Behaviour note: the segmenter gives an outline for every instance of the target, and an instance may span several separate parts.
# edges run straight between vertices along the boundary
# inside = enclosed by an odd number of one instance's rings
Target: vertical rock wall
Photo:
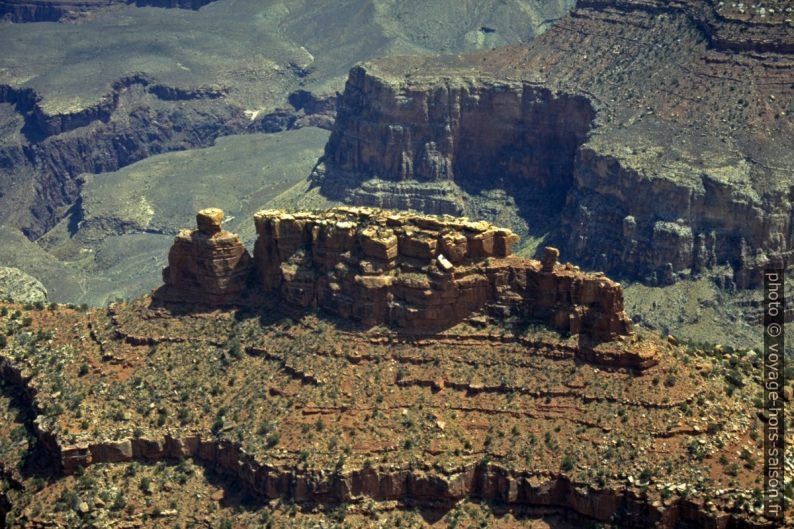
[[[624,311],[621,285],[600,275],[583,273],[574,267],[556,264],[557,252],[550,248],[545,263],[511,256],[512,248],[519,238],[509,230],[483,222],[473,222],[460,218],[417,215],[362,208],[338,208],[324,213],[268,211],[259,212],[255,218],[258,235],[254,255],[256,268],[262,285],[266,291],[278,292],[285,307],[297,309],[320,308],[367,325],[385,324],[410,332],[432,331],[445,329],[477,313],[488,313],[502,318],[515,317],[544,322],[562,331],[587,335],[598,340],[607,340],[630,333],[631,325]]]
[[[223,212],[219,209],[211,208],[200,211],[197,215],[198,230],[180,230],[168,255],[169,264],[163,271],[164,286],[156,292],[156,296],[167,301],[179,301],[198,304],[221,305],[238,303],[248,292],[252,268],[252,261],[250,255],[240,240],[238,236],[222,229]]]

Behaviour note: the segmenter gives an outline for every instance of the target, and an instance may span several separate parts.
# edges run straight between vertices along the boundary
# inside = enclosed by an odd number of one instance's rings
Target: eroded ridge
[[[220,304],[246,303],[276,294],[285,310],[321,309],[368,326],[385,325],[407,333],[435,332],[480,314],[542,322],[562,332],[581,335],[596,342],[613,340],[631,334],[631,321],[623,310],[622,286],[600,274],[585,273],[570,264],[557,264],[558,250],[548,247],[543,262],[512,256],[512,247],[519,239],[511,230],[462,218],[419,215],[368,208],[341,207],[324,212],[261,211],[254,216],[258,235],[254,252],[255,277],[246,251],[237,237],[220,229],[220,219],[209,228],[180,232],[169,255],[169,265],[164,272],[165,287],[158,295],[161,299]],[[212,213],[222,218],[222,212],[206,210],[199,213],[199,222]]]
[[[187,458],[228,475],[264,501],[281,498],[303,505],[394,503],[394,508],[446,508],[467,498],[517,508],[536,506],[626,527],[767,527],[753,506],[754,461],[761,449],[750,433],[760,426],[752,400],[759,363],[748,355],[711,356],[640,334],[631,340],[657,348],[659,363],[639,375],[633,370],[605,370],[550,352],[568,348],[571,341],[540,327],[523,329],[519,337],[498,325],[460,323],[442,337],[386,341],[310,313],[297,320],[285,320],[271,308],[192,310],[180,313],[144,299],[87,312],[61,307],[28,311],[12,305],[0,321],[10,335],[0,354],[0,372],[6,382],[23,390],[37,444],[55,459],[67,475],[101,463],[116,465]],[[546,354],[531,355],[517,339],[534,337]],[[46,518],[39,510],[16,511],[17,521]],[[57,487],[73,478],[57,475],[45,486]],[[724,393],[728,378],[738,384],[731,393]],[[46,509],[47,493],[35,496]],[[90,509],[103,509],[87,496]]]
[[[324,195],[350,204],[413,209],[429,213],[463,214],[509,224],[516,232],[549,239],[581,266],[659,286],[702,274],[716,274],[727,262],[734,270],[724,283],[741,288],[758,288],[763,267],[788,267],[792,253],[792,108],[792,27],[790,6],[760,7],[728,2],[631,0],[581,1],[571,13],[530,43],[467,54],[379,59],[354,66],[339,100],[334,130],[312,176]]]

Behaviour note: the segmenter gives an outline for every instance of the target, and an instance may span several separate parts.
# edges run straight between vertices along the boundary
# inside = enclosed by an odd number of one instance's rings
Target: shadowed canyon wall
[[[344,94],[339,98],[336,126],[313,176],[323,194],[348,203],[414,209],[427,212],[464,214],[494,220],[514,210],[511,227],[559,246],[577,264],[616,275],[662,285],[728,265],[734,269],[728,287],[758,287],[764,266],[786,266],[794,245],[790,130],[791,41],[781,14],[765,18],[702,2],[611,2],[580,2],[576,10],[532,43],[475,54],[418,59],[387,59],[364,63],[351,71]],[[582,38],[591,48],[580,48]]]
[[[450,183],[471,195],[499,187],[516,198],[522,214],[534,224],[562,209],[566,195],[573,183],[574,154],[587,137],[595,114],[586,98],[553,93],[545,88],[521,84],[464,79],[457,81],[442,79],[431,87],[420,84],[395,84],[371,75],[363,66],[352,69],[344,94],[338,101],[336,125],[314,178],[322,179],[322,191],[332,197],[363,205],[400,209],[411,208],[431,213],[462,214],[468,210],[460,193],[447,193]],[[322,178],[324,169],[330,174]]]

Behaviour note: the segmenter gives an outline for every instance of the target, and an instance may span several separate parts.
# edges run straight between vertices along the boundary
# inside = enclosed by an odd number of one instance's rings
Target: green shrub
[[[224,425],[223,416],[219,415],[215,419],[211,428],[212,433],[217,435],[222,429]]]

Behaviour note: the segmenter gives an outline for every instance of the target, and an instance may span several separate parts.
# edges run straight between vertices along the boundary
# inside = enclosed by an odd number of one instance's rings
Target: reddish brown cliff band
[[[238,237],[219,228],[224,214],[219,210],[203,210],[197,217],[200,230],[179,232],[169,254],[169,265],[163,271],[165,285],[155,295],[162,300],[225,306],[255,299],[254,294],[277,292],[282,305],[286,310],[319,309],[371,326],[387,325],[405,332],[420,333],[448,328],[478,313],[544,322],[563,332],[583,334],[599,342],[631,333],[631,323],[624,311],[621,285],[599,274],[583,273],[573,266],[556,264],[557,250],[549,248],[543,263],[510,255],[518,237],[507,229],[463,218],[420,215],[374,209],[346,207],[320,212],[261,211],[255,215],[257,237],[253,267],[260,284],[252,276],[252,261]]]
[[[247,292],[249,280],[252,270],[252,259],[238,236],[222,229],[223,211],[215,208],[209,208],[199,212],[197,216],[198,230],[180,230],[169,252],[169,264],[163,271],[164,286],[154,294],[161,300],[215,305],[230,305],[238,303]]]
[[[350,207],[334,209],[324,213],[268,211],[259,212],[255,218],[258,235],[255,251],[255,265],[265,289],[279,292],[283,303],[296,308],[320,308],[369,325],[385,324],[406,331],[424,331],[450,327],[478,312],[543,321],[561,331],[587,335],[598,340],[609,340],[631,332],[631,324],[623,309],[621,285],[601,275],[583,273],[571,265],[560,266],[548,260],[545,267],[538,261],[512,256],[512,247],[519,239],[512,231],[483,222],[472,222],[464,218],[429,216]]]

